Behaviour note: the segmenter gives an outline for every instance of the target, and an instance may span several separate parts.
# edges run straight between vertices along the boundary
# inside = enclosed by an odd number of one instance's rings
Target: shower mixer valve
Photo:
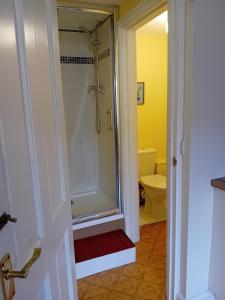
[[[106,93],[105,92],[105,91],[104,89],[101,85],[97,90],[96,85],[89,85],[88,90],[88,94],[89,94],[93,91],[98,92],[102,94]]]

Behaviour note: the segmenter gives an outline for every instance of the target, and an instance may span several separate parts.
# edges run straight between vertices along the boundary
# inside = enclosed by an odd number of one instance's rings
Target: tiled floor
[[[164,222],[141,226],[141,241],[136,244],[137,254],[137,259],[136,263],[125,266],[104,272],[82,279],[78,281],[78,286],[79,300],[85,300],[89,299],[94,300],[165,300],[166,278],[166,223]]]

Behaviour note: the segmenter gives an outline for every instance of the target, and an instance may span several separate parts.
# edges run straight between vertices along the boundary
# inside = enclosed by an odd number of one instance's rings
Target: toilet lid
[[[149,187],[157,189],[166,189],[167,185],[166,181],[166,177],[162,175],[157,175],[158,174],[154,175],[150,175],[141,177],[140,180],[141,183],[146,186]]]

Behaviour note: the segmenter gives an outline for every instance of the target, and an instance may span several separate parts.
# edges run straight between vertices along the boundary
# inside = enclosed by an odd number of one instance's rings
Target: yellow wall
[[[133,8],[142,1],[140,0],[125,0],[127,1],[123,1],[123,2],[119,7],[119,12],[120,18],[124,16],[126,14]]]
[[[166,146],[167,118],[167,34],[153,34],[137,32],[137,81],[141,81],[145,82],[145,101],[144,105],[138,105],[138,148],[157,148],[157,158],[166,158]]]

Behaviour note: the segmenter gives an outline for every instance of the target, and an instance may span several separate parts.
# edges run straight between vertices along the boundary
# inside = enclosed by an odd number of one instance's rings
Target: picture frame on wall
[[[144,103],[144,82],[137,82],[137,104],[139,105],[143,105]]]

